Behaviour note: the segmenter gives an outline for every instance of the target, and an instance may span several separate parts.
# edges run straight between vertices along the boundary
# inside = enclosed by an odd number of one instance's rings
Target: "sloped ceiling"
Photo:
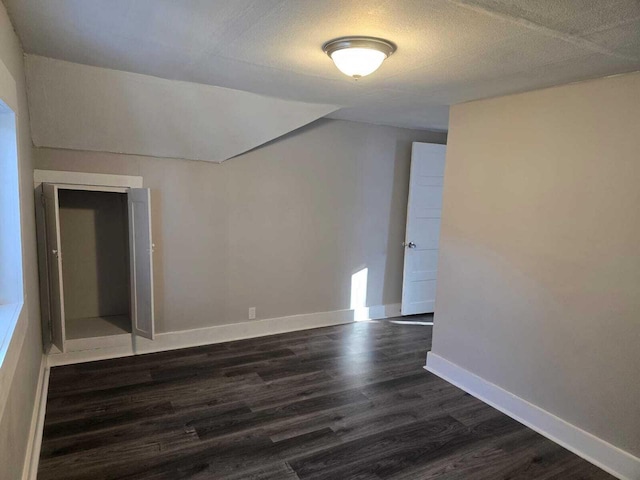
[[[448,105],[475,99],[528,90],[640,69],[640,1],[634,0],[232,0],[4,0],[26,52],[69,61],[173,79],[226,87],[297,101],[343,105],[332,117],[417,128],[447,129]],[[356,82],[341,74],[321,50],[322,43],[337,36],[356,34],[382,36],[398,44],[398,50],[377,72]]]
[[[35,146],[100,151],[221,162],[296,129],[337,109],[334,105],[315,104],[272,98],[237,90],[165,79],[137,74],[82,65],[28,54],[26,58],[27,83],[32,136]]]

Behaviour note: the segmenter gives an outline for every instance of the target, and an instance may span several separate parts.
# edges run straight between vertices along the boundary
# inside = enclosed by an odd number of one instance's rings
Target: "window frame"
[[[0,269],[0,304],[0,387],[6,377],[12,378],[12,372],[8,372],[7,362],[7,358],[13,341],[18,344],[24,335],[25,328],[18,328],[18,323],[22,314],[25,299],[23,279],[23,265],[20,170],[19,119],[16,84],[14,78],[0,59],[0,130],[0,142],[12,142],[4,144],[8,147],[9,156],[0,149],[0,186],[4,191],[0,197],[0,236],[8,226],[10,233],[0,241],[0,261],[9,266],[6,270]],[[3,179],[7,180],[9,188],[4,190]]]

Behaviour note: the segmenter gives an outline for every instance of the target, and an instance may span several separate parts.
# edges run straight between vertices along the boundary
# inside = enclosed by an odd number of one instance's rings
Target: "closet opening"
[[[60,188],[59,193],[60,249],[64,254],[62,266],[65,332],[69,340],[131,333],[129,251],[127,197],[125,193],[68,189]]]
[[[48,355],[69,354],[57,357],[53,362],[76,361],[80,358],[100,358],[138,353],[139,339],[154,340],[153,247],[151,221],[151,190],[142,186],[142,177],[34,170],[34,187],[38,200],[36,204],[43,342]]]

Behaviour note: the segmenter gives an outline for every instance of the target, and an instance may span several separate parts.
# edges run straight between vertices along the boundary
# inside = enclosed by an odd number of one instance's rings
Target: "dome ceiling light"
[[[396,51],[396,46],[389,41],[380,38],[359,36],[351,36],[349,37],[343,37],[332,40],[323,45],[323,50],[333,61],[338,69],[346,75],[350,76],[357,80],[362,77],[370,74],[377,70],[386,58]]]

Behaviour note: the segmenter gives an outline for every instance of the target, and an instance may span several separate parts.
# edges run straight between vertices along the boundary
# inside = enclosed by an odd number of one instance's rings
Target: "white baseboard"
[[[79,363],[109,359],[134,355],[134,351],[130,340],[127,346],[106,346],[103,348],[98,348],[85,350],[69,351],[62,353],[50,353],[47,357],[47,363],[49,367],[74,364]]]
[[[426,369],[504,413],[618,478],[625,480],[640,480],[640,459],[540,408],[432,352],[428,352]]]
[[[296,315],[222,325],[182,331],[158,333],[153,341],[132,335],[129,344],[121,344],[105,343],[104,348],[89,348],[48,355],[48,366],[56,366],[91,361],[198,346],[303,330],[351,323],[363,319],[382,319],[400,315],[400,304],[390,304],[369,307],[357,310],[351,309]]]
[[[23,469],[22,480],[36,480],[41,447],[46,408],[46,404],[49,381],[49,369],[47,365],[47,358],[43,356],[40,369],[30,428],[29,436]]]

